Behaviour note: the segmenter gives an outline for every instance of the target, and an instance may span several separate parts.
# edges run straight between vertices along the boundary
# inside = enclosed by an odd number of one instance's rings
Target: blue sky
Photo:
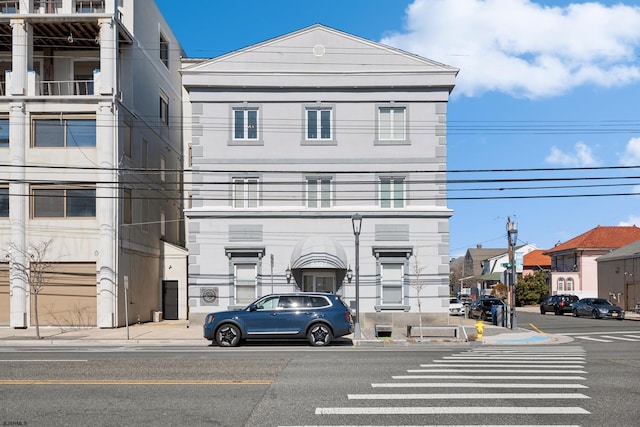
[[[189,57],[214,57],[318,23],[367,39],[388,44],[460,69],[448,112],[448,134],[449,206],[455,211],[451,221],[451,256],[458,256],[480,243],[485,247],[506,247],[507,216],[518,222],[519,240],[547,249],[599,225],[640,225],[640,6],[630,2],[609,1],[591,2],[508,0],[325,0],[316,2],[295,0],[191,1],[187,8],[182,1],[156,0]]]

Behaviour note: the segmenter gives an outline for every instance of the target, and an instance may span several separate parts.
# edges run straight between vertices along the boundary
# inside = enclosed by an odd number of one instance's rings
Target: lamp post
[[[360,319],[359,298],[359,238],[361,230],[362,216],[358,214],[356,214],[351,217],[353,230],[355,238],[355,310],[356,312],[354,326],[354,338],[357,340],[361,339]]]
[[[518,329],[515,304],[515,287],[517,275],[516,268],[516,261],[515,250],[517,243],[517,237],[518,231],[515,222],[511,222],[510,217],[508,217],[507,228],[509,248],[509,263],[511,267],[510,276],[510,301],[509,301],[511,312],[510,314],[511,318],[510,324],[512,329]]]

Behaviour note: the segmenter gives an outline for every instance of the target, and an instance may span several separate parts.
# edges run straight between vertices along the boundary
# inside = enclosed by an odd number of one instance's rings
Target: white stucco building
[[[52,264],[47,284],[39,296],[40,323],[51,325],[90,325],[108,328],[151,319],[154,311],[165,311],[165,317],[186,318],[186,258],[182,225],[181,179],[182,153],[181,47],[153,1],[115,0],[93,1],[69,0],[4,0],[0,12],[0,81],[0,246],[3,254],[0,266],[0,324],[20,328],[33,325],[33,301],[27,282],[16,273],[17,263],[29,264],[29,247],[51,240],[51,248],[44,261]],[[128,284],[127,305],[129,318],[125,319],[125,284]]]
[[[355,241],[351,218],[356,213],[363,216],[359,250],[361,323],[366,324],[366,316],[376,322],[417,313],[417,282],[421,285],[422,312],[445,320],[449,301],[449,219],[453,212],[446,205],[446,131],[447,103],[458,73],[457,69],[320,25],[316,25],[217,58],[183,60],[183,84],[185,92],[185,141],[188,151],[190,205],[187,209],[189,258],[189,318],[198,324],[205,313],[246,305],[255,298],[274,291],[326,291],[338,293],[349,303],[355,302]]]

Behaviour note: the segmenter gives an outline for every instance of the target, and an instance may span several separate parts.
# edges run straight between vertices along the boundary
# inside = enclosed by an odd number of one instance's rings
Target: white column
[[[12,60],[11,83],[11,87],[7,89],[7,93],[11,95],[26,95],[27,74],[31,49],[29,47],[31,43],[30,38],[28,33],[29,25],[24,19],[11,19],[12,33]]]
[[[115,93],[115,75],[117,52],[116,34],[114,21],[110,18],[99,19],[100,33],[100,81],[98,89],[98,93],[102,95],[110,95]]]
[[[117,187],[117,174],[115,170],[117,166],[115,161],[116,143],[115,133],[117,129],[112,102],[100,102],[98,108],[96,123],[96,136],[97,158],[99,166],[104,169],[99,174],[96,191],[96,212],[99,229],[99,247],[97,261],[98,276],[97,281],[97,326],[105,328],[115,327],[118,323],[117,314],[117,246],[118,232],[117,198],[119,194]]]
[[[26,233],[25,222],[27,218],[28,194],[28,186],[24,183],[26,178],[25,167],[25,153],[27,144],[26,137],[27,117],[25,113],[25,105],[19,102],[10,104],[9,130],[10,140],[11,182],[9,188],[9,197],[11,233],[11,244],[18,248],[26,249]],[[27,314],[30,289],[28,283],[20,273],[20,269],[15,269],[12,262],[10,268],[10,326],[16,328],[24,328],[28,326]],[[23,265],[27,264],[26,258],[23,251],[11,251],[12,260]]]

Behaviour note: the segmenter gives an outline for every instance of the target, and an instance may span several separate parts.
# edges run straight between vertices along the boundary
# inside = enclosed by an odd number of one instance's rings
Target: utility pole
[[[517,274],[516,269],[516,261],[515,250],[517,243],[517,236],[518,230],[515,222],[511,222],[510,216],[508,217],[507,224],[508,249],[509,263],[509,268],[510,268],[508,276],[509,280],[509,298],[510,320],[510,325],[511,329],[518,329],[515,305],[515,287]]]

